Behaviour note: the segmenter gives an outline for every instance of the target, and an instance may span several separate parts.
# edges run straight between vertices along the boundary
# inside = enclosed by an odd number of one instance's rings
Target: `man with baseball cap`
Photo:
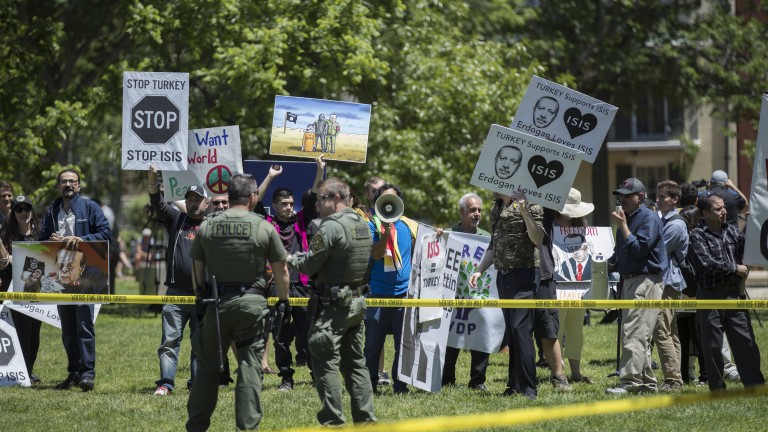
[[[726,222],[738,229],[738,215],[748,205],[748,201],[746,197],[728,177],[727,172],[720,170],[713,171],[709,184],[709,190],[717,193],[722,196],[727,214]]]
[[[669,265],[664,241],[662,237],[662,223],[659,217],[643,204],[646,197],[646,188],[638,178],[628,178],[612,193],[618,197],[622,207],[612,213],[612,218],[618,225],[614,253],[608,261],[611,270],[616,271],[621,275],[621,299],[660,300],[663,292],[662,275]],[[659,313],[659,309],[623,309],[623,333],[619,377],[619,386],[605,390],[610,394],[621,394],[657,391],[657,381],[651,367],[650,346],[652,333]]]
[[[148,189],[151,205],[159,221],[165,226],[168,236],[168,246],[165,259],[167,268],[165,284],[168,288],[166,295],[173,296],[194,295],[192,280],[192,259],[189,254],[191,247],[201,223],[205,217],[208,204],[206,187],[198,185],[191,185],[185,195],[186,214],[165,202],[159,190],[157,169],[151,165],[148,174]],[[156,383],[157,387],[153,394],[160,396],[170,395],[174,388],[174,380],[178,363],[178,356],[185,326],[189,323],[191,339],[197,330],[196,305],[187,305],[165,304],[162,309],[162,338],[158,353],[160,364],[160,378]],[[193,385],[197,370],[197,363],[193,352],[190,361],[190,379],[186,382],[189,388]]]

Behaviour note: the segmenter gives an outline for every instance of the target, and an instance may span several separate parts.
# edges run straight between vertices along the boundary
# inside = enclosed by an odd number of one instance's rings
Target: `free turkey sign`
[[[188,132],[187,171],[163,171],[164,196],[167,201],[183,200],[187,190],[191,185],[201,185],[207,189],[209,196],[227,194],[227,185],[231,176],[243,172],[242,162],[241,145],[238,125],[192,130]]]

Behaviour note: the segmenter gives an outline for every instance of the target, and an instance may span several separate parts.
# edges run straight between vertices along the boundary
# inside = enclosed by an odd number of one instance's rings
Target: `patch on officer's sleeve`
[[[311,251],[316,253],[321,251],[325,249],[326,246],[324,238],[322,233],[317,233],[312,239],[310,247]]]

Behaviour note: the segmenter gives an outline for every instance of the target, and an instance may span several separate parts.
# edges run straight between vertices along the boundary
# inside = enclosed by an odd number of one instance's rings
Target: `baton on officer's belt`
[[[210,279],[211,281],[210,287],[211,289],[211,298],[205,298],[201,301],[204,305],[213,304],[215,309],[215,323],[217,339],[217,344],[219,364],[219,371],[224,372],[223,354],[221,338],[220,327],[219,309],[220,301],[215,275],[211,275]]]

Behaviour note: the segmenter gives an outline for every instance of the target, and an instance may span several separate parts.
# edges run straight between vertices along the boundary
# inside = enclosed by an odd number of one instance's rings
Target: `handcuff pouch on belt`
[[[318,284],[314,291],[319,298],[322,305],[327,307],[331,305],[344,307],[348,306],[352,303],[352,299],[356,297],[361,297],[369,292],[369,285],[365,285],[355,288],[348,285],[336,285]]]

